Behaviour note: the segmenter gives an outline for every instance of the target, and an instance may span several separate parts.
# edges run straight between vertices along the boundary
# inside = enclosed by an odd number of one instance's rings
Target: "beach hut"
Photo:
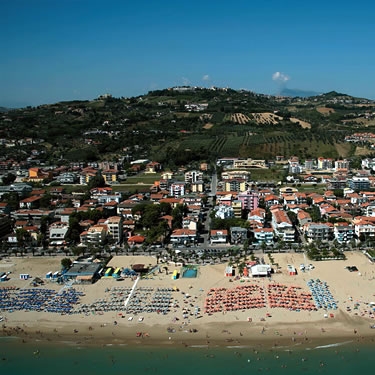
[[[234,271],[232,266],[227,266],[225,269],[225,275],[226,277],[230,277],[234,276]]]
[[[297,271],[295,267],[292,265],[287,265],[288,273],[291,276],[297,275]]]
[[[76,277],[76,281],[83,284],[92,284],[94,279],[93,275],[81,275]]]
[[[20,274],[19,276],[21,280],[28,280],[30,277],[30,275],[28,274]]]
[[[52,271],[48,271],[50,272],[47,272],[46,277],[46,279],[51,279],[52,277]]]
[[[53,279],[57,279],[60,275],[61,277],[61,273],[58,271],[57,271],[53,273],[52,276]]]

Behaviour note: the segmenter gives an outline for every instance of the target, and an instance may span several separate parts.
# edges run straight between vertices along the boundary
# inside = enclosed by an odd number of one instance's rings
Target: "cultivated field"
[[[250,120],[250,118],[248,116],[241,113],[235,113],[231,115],[231,121],[232,121],[239,124],[247,124]]]
[[[276,124],[280,122],[283,118],[279,116],[272,113],[265,112],[263,113],[252,113],[251,115],[251,119],[255,120],[258,124]]]

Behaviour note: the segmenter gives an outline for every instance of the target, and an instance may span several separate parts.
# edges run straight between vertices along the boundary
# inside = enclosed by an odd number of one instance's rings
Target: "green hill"
[[[153,91],[139,97],[125,98],[104,98],[99,100],[63,102],[8,111],[0,120],[0,129],[3,138],[32,139],[32,143],[15,146],[12,150],[2,148],[1,156],[10,155],[17,160],[23,158],[28,151],[37,148],[41,162],[62,164],[72,161],[91,161],[122,157],[126,160],[146,157],[172,167],[196,161],[213,160],[218,157],[248,157],[264,159],[272,159],[279,155],[286,157],[296,155],[303,159],[320,156],[333,157],[347,157],[354,154],[355,147],[344,142],[344,136],[363,130],[375,132],[375,126],[363,118],[365,112],[374,112],[375,102],[333,92],[309,98],[281,98],[242,90],[193,88],[187,87]]]

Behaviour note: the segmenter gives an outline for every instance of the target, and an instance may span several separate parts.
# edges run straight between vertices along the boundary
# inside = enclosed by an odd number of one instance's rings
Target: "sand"
[[[368,341],[374,339],[375,331],[369,327],[375,323],[369,303],[375,301],[375,266],[360,252],[348,252],[346,261],[326,261],[314,262],[306,260],[303,254],[273,254],[274,261],[279,265],[279,272],[273,274],[271,278],[253,278],[238,280],[224,276],[225,264],[199,266],[198,277],[171,279],[172,270],[181,268],[168,265],[168,275],[161,266],[162,273],[156,272],[152,278],[139,280],[136,287],[169,287],[178,289],[172,295],[176,305],[168,314],[148,313],[141,314],[144,319],[140,322],[137,315],[108,312],[100,314],[83,314],[61,315],[56,313],[15,311],[11,312],[0,311],[3,318],[3,335],[19,336],[26,342],[36,340],[59,342],[69,342],[81,345],[125,345],[131,343],[145,345],[201,345],[205,346],[232,345],[303,346],[347,340]],[[219,287],[232,288],[243,285],[252,284],[266,286],[270,283],[278,283],[298,286],[308,293],[307,281],[312,278],[326,281],[334,298],[338,301],[338,309],[326,311],[322,309],[315,311],[291,311],[281,308],[268,308],[250,309],[215,313],[211,315],[204,313],[204,302],[209,289]],[[33,277],[39,277],[45,280],[45,284],[40,287],[60,290],[62,286],[45,279],[46,272],[60,270],[61,257],[12,257],[0,261],[0,272],[11,271],[10,280],[0,284],[0,288],[5,287],[30,288],[30,281],[20,280],[19,273],[28,273]],[[114,287],[132,287],[134,282],[129,278],[122,281],[104,278],[91,285],[73,285],[76,289],[84,293],[81,303],[88,303],[107,296],[110,289]],[[115,256],[109,264],[118,267],[128,267],[139,262],[148,265],[156,265],[156,257]],[[314,264],[314,269],[291,276],[287,272],[287,264],[292,264],[299,270],[299,263]],[[356,265],[359,272],[350,272],[344,267]],[[190,310],[190,314],[184,319],[183,308]],[[200,313],[195,315],[196,305],[200,308]],[[131,315],[134,320],[127,320]],[[265,254],[264,259],[269,260]]]

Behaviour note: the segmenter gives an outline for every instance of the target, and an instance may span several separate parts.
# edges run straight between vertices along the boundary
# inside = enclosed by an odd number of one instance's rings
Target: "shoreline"
[[[152,278],[140,279],[137,285],[139,306],[143,308],[148,300],[158,288],[172,290],[167,314],[147,311],[147,309],[130,311],[123,307],[128,292],[135,284],[130,278],[119,282],[112,278],[104,278],[91,285],[78,284],[72,285],[82,296],[74,313],[64,314],[44,311],[2,310],[2,337],[17,337],[25,343],[65,343],[69,345],[96,346],[122,345],[180,347],[235,347],[246,346],[259,348],[296,347],[304,348],[349,341],[357,344],[372,343],[375,338],[375,330],[369,327],[375,323],[374,308],[375,267],[360,253],[347,253],[348,261],[314,262],[315,270],[290,276],[286,265],[304,263],[303,254],[272,254],[281,270],[269,279],[252,278],[243,280],[238,280],[224,276],[224,264],[201,266],[196,278],[171,279],[171,273],[161,272],[154,274]],[[17,274],[28,273],[34,277],[44,278],[46,272],[60,268],[60,258],[15,258],[0,262],[1,270],[11,271],[11,279],[4,283],[0,287],[21,290],[49,289],[56,293],[65,287],[44,279],[44,285],[37,288],[30,287],[30,280],[26,281],[19,278]],[[274,296],[276,292],[291,300],[300,295],[309,293],[308,282],[312,279],[319,279],[326,282],[337,306],[336,310],[319,309],[294,311],[290,308],[271,307],[270,296]],[[232,310],[223,309],[213,313],[206,312],[207,297],[211,290],[228,290],[232,293],[247,291],[245,300],[259,299],[260,291],[264,291],[264,305],[250,308],[246,305]],[[116,256],[111,261],[111,266],[128,267],[132,264],[141,263],[154,265],[157,261],[151,257]],[[361,273],[351,273],[345,268],[349,265],[356,265]],[[115,306],[114,310],[95,310],[104,304],[107,308]],[[18,294],[12,294],[13,301],[18,301]],[[228,298],[228,293],[217,297]],[[272,294],[266,294],[270,289]],[[88,306],[88,311],[82,308]]]
[[[42,346],[47,345],[63,345],[85,347],[123,347],[143,347],[206,348],[250,348],[260,350],[276,350],[280,349],[299,350],[313,349],[320,346],[341,345],[373,345],[375,338],[374,331],[369,326],[370,322],[359,319],[353,324],[346,324],[340,319],[334,322],[329,322],[325,320],[300,323],[267,322],[266,324],[257,323],[251,324],[243,321],[225,322],[213,322],[206,324],[191,324],[190,328],[184,329],[178,326],[167,325],[163,324],[157,325],[138,324],[134,327],[119,323],[115,325],[108,323],[101,324],[90,322],[48,320],[44,319],[39,321],[19,321],[15,320],[2,324],[1,338],[13,337],[23,344]]]

